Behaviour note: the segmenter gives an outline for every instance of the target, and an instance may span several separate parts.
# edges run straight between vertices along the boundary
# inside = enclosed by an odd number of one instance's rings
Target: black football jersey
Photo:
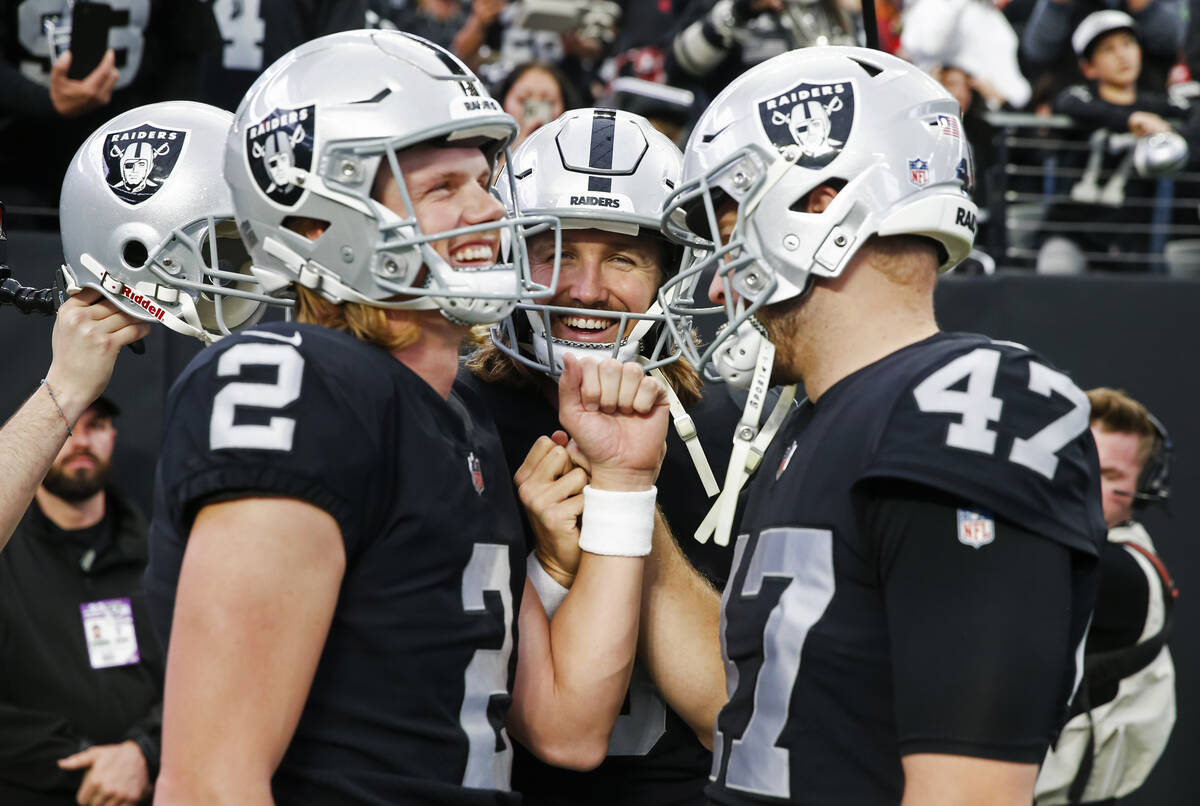
[[[513,778],[514,788],[523,794],[525,804],[551,806],[586,804],[634,806],[664,806],[703,803],[703,788],[712,758],[687,724],[665,703],[640,665],[635,667],[629,694],[611,737],[608,757],[594,772],[578,773],[545,765],[517,744]],[[671,428],[668,439],[668,450],[658,481],[658,504],[688,558],[708,576],[723,583],[732,556],[728,547],[702,546],[691,537],[710,506],[686,448]],[[473,388],[485,402],[497,424],[511,472],[517,471],[535,440],[560,428],[557,413],[540,389],[516,388],[494,383],[483,383],[466,371],[460,372],[459,385]],[[715,385],[706,390],[706,399],[691,411],[717,479],[722,479],[730,450],[729,437],[740,413],[722,387]],[[535,548],[530,532],[528,550]]]
[[[1069,379],[1022,346],[966,334],[941,333],[895,352],[839,381],[818,400],[794,412],[777,435],[753,480],[722,605],[722,638],[730,700],[718,717],[710,798],[719,804],[898,804],[904,786],[900,757],[907,752],[937,752],[1002,757],[986,751],[993,738],[985,725],[968,737],[916,736],[897,718],[889,630],[883,551],[868,527],[868,489],[916,485],[972,504],[972,511],[959,510],[960,550],[987,552],[992,516],[1066,548],[1090,569],[1104,539],[1095,448],[1088,430],[1090,408],[1085,395]],[[1070,646],[1062,646],[1062,703],[1069,696],[1073,653],[1082,638],[1095,587],[1071,591]],[[1025,751],[1036,764],[1046,747],[1035,739]],[[924,704],[905,701],[903,712],[919,712]],[[926,691],[930,709],[945,692]]]
[[[447,401],[389,353],[338,331],[312,325],[273,322],[238,334],[202,351],[171,388],[157,477],[147,585],[157,632],[167,638],[181,561],[195,512],[207,502],[259,494],[297,498],[326,510],[339,524],[346,551],[346,572],[325,646],[298,728],[272,783],[279,804],[516,804],[520,799],[508,790],[511,747],[503,728],[515,669],[514,628],[525,577],[524,541],[510,479],[494,426],[470,391],[458,390]]]

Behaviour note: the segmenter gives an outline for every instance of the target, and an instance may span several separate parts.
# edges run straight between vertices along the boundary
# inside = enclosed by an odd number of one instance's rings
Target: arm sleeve
[[[0,95],[0,113],[9,113],[25,117],[55,117],[56,113],[50,98],[49,89],[26,78],[17,69],[6,63],[0,62],[0,85],[5,89]]]
[[[1054,104],[1054,111],[1071,117],[1083,127],[1108,128],[1116,132],[1127,131],[1129,116],[1133,110],[1127,107],[1117,107],[1107,103],[1099,98],[1085,85],[1073,85],[1063,90],[1056,98]]]
[[[1038,0],[1023,31],[1019,45],[1022,61],[1036,67],[1048,67],[1057,60],[1063,48],[1070,48],[1069,40],[1071,29],[1071,4],[1054,2],[1054,0]]]
[[[153,706],[144,718],[127,732],[124,738],[135,742],[141,751],[147,763],[150,778],[152,782],[157,776],[159,770],[161,750],[162,706],[161,701]]]
[[[939,753],[1039,764],[1061,721],[1073,686],[1076,619],[1072,619],[1072,551],[1059,543],[997,518],[992,521],[991,540],[977,546],[959,539],[959,512],[976,508],[947,494],[914,484],[878,480],[870,487],[867,526],[877,546],[892,651],[897,727],[901,753]]]
[[[17,706],[9,702],[0,700],[0,782],[44,792],[63,791],[74,794],[82,779],[82,772],[61,770],[57,765],[57,760],[85,749],[91,742],[82,737],[60,716]]]

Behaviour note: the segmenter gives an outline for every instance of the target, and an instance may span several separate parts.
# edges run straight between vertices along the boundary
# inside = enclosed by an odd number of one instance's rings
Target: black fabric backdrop
[[[1192,534],[1200,520],[1200,419],[1193,414],[1200,395],[1197,353],[1200,348],[1200,282],[1156,277],[1043,277],[1020,274],[1003,274],[989,278],[945,277],[937,292],[938,319],[944,329],[974,331],[1030,345],[1084,388],[1105,385],[1122,388],[1146,404],[1167,425],[1176,447],[1172,472],[1173,496],[1170,513],[1148,511],[1143,519],[1181,589],[1172,647],[1178,675],[1178,718],[1171,744],[1145,786],[1125,801],[1132,806],[1189,806],[1200,802],[1200,776],[1195,775],[1193,758],[1200,757],[1200,699],[1200,643],[1194,639],[1200,620],[1200,544]],[[119,360],[109,394],[122,408],[114,472],[117,483],[149,511],[155,460],[161,435],[162,411],[170,383],[201,345],[162,328],[154,328],[143,356],[127,353]],[[51,318],[21,315],[8,306],[0,310],[4,381],[0,385],[0,416],[8,417],[34,389],[49,363]],[[49,285],[61,252],[56,236],[33,233],[10,233],[9,266],[25,285]]]

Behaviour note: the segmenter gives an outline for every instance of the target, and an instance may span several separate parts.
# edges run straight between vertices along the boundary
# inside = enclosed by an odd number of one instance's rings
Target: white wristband
[[[557,582],[545,569],[537,558],[535,552],[531,552],[527,559],[527,575],[537,593],[548,618],[552,618],[570,590]]]
[[[583,488],[584,504],[579,542],[580,549],[594,554],[636,557],[646,556],[651,552],[656,494],[656,486],[644,491],[619,491],[599,490],[588,485]]]

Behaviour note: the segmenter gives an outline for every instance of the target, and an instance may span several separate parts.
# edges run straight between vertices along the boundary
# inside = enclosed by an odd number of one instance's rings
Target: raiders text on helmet
[[[479,145],[493,165],[518,128],[462,62],[435,44],[402,32],[361,30],[330,35],[308,42],[285,55],[260,76],[242,101],[228,139],[224,174],[232,190],[239,226],[265,284],[278,294],[294,282],[313,289],[330,300],[399,308],[440,309],[450,318],[465,323],[495,322],[508,313],[516,300],[552,290],[531,283],[523,241],[526,228],[554,228],[554,218],[511,218],[438,233],[423,233],[414,215],[399,215],[371,197],[376,174],[386,160],[409,212],[414,208],[395,152],[420,144]],[[456,270],[432,249],[435,241],[488,230],[501,232],[502,240],[523,242],[512,251],[513,263]],[[323,222],[323,231],[313,240],[286,225],[291,217]]]
[[[572,110],[534,132],[515,152],[496,185],[505,206],[529,215],[558,215],[564,229],[596,229],[632,236],[643,233],[662,234],[663,202],[679,183],[682,161],[679,149],[643,117],[618,110],[597,108]],[[493,342],[513,359],[557,377],[562,369],[562,353],[609,356],[627,361],[641,354],[651,369],[676,359],[679,354],[662,324],[664,317],[657,303],[647,312],[618,312],[524,303],[518,307],[525,315],[515,314],[493,331]],[[567,314],[619,321],[620,341],[604,343],[570,341],[550,336],[550,315]],[[671,264],[662,266],[664,279],[677,271],[682,250],[669,250]]]
[[[231,195],[219,172],[226,135],[233,117],[228,112],[198,103],[175,101],[148,105],[120,114],[96,130],[78,150],[68,171],[61,192],[60,219],[68,285],[97,288],[122,309],[142,319],[157,322],[207,342],[260,319],[269,299],[250,272],[249,258],[236,231]]]
[[[663,305],[677,317],[698,313],[688,297],[674,291],[674,285],[696,282],[688,276],[714,270],[741,299],[736,308],[731,293],[726,293],[729,324],[702,357],[680,340],[697,366],[724,352],[740,327],[746,342],[753,341],[752,328],[743,328],[758,307],[802,295],[814,278],[839,276],[867,238],[876,235],[922,235],[937,241],[943,252],[942,271],[954,266],[969,254],[977,226],[977,209],[969,195],[974,176],[970,148],[963,135],[957,102],[933,79],[910,64],[885,53],[861,48],[833,46],[791,51],[768,60],[742,74],[713,101],[695,127],[687,147],[682,184],[667,202],[664,227],[678,241],[711,238],[711,252],[660,290]],[[822,213],[803,213],[800,203],[816,187],[828,184],[839,191]],[[737,221],[727,241],[720,238],[716,210],[727,199],[737,203]],[[677,332],[689,323],[683,317],[672,325]]]

